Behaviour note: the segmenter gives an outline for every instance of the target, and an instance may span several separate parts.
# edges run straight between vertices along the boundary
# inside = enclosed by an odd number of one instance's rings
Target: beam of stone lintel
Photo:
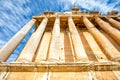
[[[84,47],[82,43],[81,39],[79,35],[75,25],[72,19],[72,17],[69,17],[68,20],[69,30],[71,35],[72,43],[73,41],[73,46],[74,48],[76,61],[88,61],[88,58],[86,53],[84,49]]]
[[[17,47],[26,35],[30,30],[34,24],[36,20],[34,19],[33,19],[29,21],[22,29],[9,40],[5,45],[6,46],[2,46],[4,47],[0,50],[0,60],[2,61],[6,61],[8,58]]]
[[[120,30],[120,22],[115,20],[111,18],[106,18],[112,26]]]
[[[36,51],[38,46],[43,34],[47,24],[48,20],[49,19],[45,17],[42,21],[40,25],[38,26],[37,30],[33,33],[28,41],[22,51],[18,57],[16,61],[19,62],[32,62],[32,60]]]
[[[115,28],[114,28],[108,23],[104,21],[98,17],[96,17],[95,20],[101,28],[109,34],[119,45],[120,43],[120,31]]]
[[[95,39],[99,45],[104,51],[107,56],[109,56],[110,60],[115,61],[120,61],[120,53],[112,44],[100,31],[96,28],[95,27],[86,17],[83,17],[83,21],[85,25],[89,31]]]
[[[57,61],[59,61],[60,55],[60,21],[59,17],[56,17],[56,19],[53,27],[52,36],[51,42],[50,46],[49,53],[47,61],[54,61],[52,62]]]

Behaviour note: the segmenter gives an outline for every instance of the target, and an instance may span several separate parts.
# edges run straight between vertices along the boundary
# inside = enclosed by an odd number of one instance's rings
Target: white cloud
[[[62,11],[66,11],[71,10],[70,8],[74,6],[82,7],[83,8],[87,10],[97,10],[105,14],[106,13],[109,11],[114,10],[112,9],[120,11],[120,0],[50,0],[48,4],[48,1],[46,0],[47,1],[43,0],[35,0],[37,1],[33,0],[0,0],[0,16],[1,14],[0,23],[0,48],[13,36],[16,32],[20,30],[20,28],[22,28],[24,24],[28,22],[28,21],[32,16],[37,14],[40,13],[44,12],[45,10]]]
[[[68,2],[72,4],[74,7],[74,5],[77,6],[75,5],[80,6],[88,10],[97,10],[105,14],[106,13],[109,11],[113,10],[117,10],[120,11],[119,8],[115,8],[116,4],[120,4],[120,1],[118,0],[114,1],[114,3],[107,3],[111,1],[110,0],[61,0],[64,2],[68,3]]]

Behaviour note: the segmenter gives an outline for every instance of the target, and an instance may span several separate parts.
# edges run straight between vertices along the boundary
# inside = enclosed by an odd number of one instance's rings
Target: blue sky
[[[85,10],[89,11],[94,10],[102,12],[104,14],[105,14],[109,11],[114,10],[118,10],[120,15],[120,0],[0,0],[0,16],[1,14],[0,21],[0,49],[5,45],[7,41],[11,39],[24,25],[31,19],[33,15],[36,15],[41,14],[45,11],[50,11],[61,12],[70,11],[72,6],[75,6],[81,8],[81,10]],[[29,33],[14,52],[13,53],[10,57],[8,61],[6,62],[10,62],[15,60],[17,56],[20,52],[24,46],[24,45],[27,41],[34,30],[34,26]]]

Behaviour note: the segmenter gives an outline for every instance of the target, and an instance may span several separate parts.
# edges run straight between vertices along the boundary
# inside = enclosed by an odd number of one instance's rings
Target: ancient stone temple
[[[110,11],[107,15],[103,15],[103,14],[97,11],[85,12],[87,11],[81,11],[77,8],[73,7],[71,12],[44,12],[44,14],[36,16],[32,16],[34,17],[10,40],[8,42],[0,51],[0,80],[120,80],[120,16],[119,16],[117,11]],[[15,62],[7,63],[5,62],[20,43],[26,35],[29,32],[33,25],[37,26],[35,31],[34,31],[21,52],[20,53],[17,58]]]

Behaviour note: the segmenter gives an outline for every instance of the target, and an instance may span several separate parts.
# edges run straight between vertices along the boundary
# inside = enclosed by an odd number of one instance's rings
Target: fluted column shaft
[[[104,50],[106,55],[109,56],[110,59],[116,61],[120,61],[120,53],[110,42],[98,29],[97,31],[97,27],[96,29],[93,24],[85,17],[83,17],[83,21],[89,31],[93,36],[102,49]]]
[[[88,59],[87,55],[85,51],[80,37],[77,30],[75,25],[72,19],[72,17],[69,17],[68,20],[69,29],[71,36],[73,44],[73,45],[75,52],[75,56],[77,61],[87,61]]]
[[[120,31],[114,28],[106,22],[101,19],[98,17],[96,17],[95,20],[103,30],[107,32],[110,36],[120,44]]]
[[[117,21],[111,18],[107,18],[107,19],[113,27],[114,27],[120,30],[120,22]]]
[[[60,21],[59,17],[56,17],[56,18],[53,29],[52,33],[52,37],[50,47],[49,56],[48,57],[48,61],[58,61],[60,56]]]
[[[22,51],[17,59],[17,61],[24,62],[31,62],[33,58],[39,43],[41,39],[44,32],[45,28],[47,24],[48,19],[46,18],[44,18],[40,25],[39,25],[37,30],[33,33],[28,41]]]
[[[8,60],[7,59],[12,53],[23,39],[32,27],[34,24],[36,20],[33,19],[29,21],[16,35],[15,33],[15,36],[10,39],[5,45],[6,46],[2,46],[4,47],[0,50],[0,60],[4,61]]]

